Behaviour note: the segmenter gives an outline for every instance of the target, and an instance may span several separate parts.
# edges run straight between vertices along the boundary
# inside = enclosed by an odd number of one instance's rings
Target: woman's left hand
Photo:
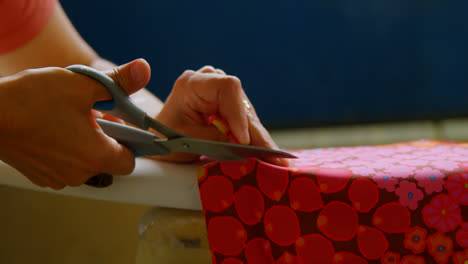
[[[211,66],[206,66],[197,71],[187,70],[177,79],[172,90],[163,107],[156,119],[169,127],[192,137],[210,140],[224,141],[228,140],[220,131],[208,123],[208,117],[214,114],[225,120],[231,128],[234,135],[242,145],[251,145],[273,149],[278,149],[276,144],[261,123],[252,105],[246,95],[239,79]],[[184,162],[198,159],[197,155],[182,153],[173,153],[170,155],[157,158],[171,161]],[[285,159],[279,159],[273,158],[266,161],[283,166],[288,166],[289,162]]]

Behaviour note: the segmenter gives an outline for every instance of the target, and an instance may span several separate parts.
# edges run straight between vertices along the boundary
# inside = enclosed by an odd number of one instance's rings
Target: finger
[[[122,124],[126,124],[125,123],[123,120],[112,115],[106,114],[104,114],[102,118],[103,119],[114,122]]]
[[[244,93],[239,79],[233,76],[229,76],[226,80],[225,88],[220,89],[219,94],[219,111],[221,115],[228,123],[232,130],[234,136],[238,139],[241,144],[247,145],[251,144],[248,126],[247,110],[244,104]]]
[[[256,115],[250,112],[248,116],[249,120],[249,132],[251,139],[251,145],[272,149],[278,150],[279,148],[273,140],[268,132],[265,128],[261,123]],[[287,167],[289,166],[289,162],[287,159],[279,158],[266,158],[265,161],[274,164],[281,166]]]
[[[91,109],[91,117],[94,118],[101,118],[101,120],[104,116],[105,115],[101,112],[93,109]]]
[[[34,159],[32,163],[34,166],[31,172],[31,175],[36,178],[46,186],[47,186],[55,190],[59,190],[64,188],[66,185],[60,180],[54,177],[53,173],[48,169],[38,162],[37,163]]]
[[[13,159],[4,159],[3,161],[15,168],[23,175],[31,181],[32,183],[41,187],[47,187],[47,184],[40,178],[38,173],[34,166],[33,167],[34,159],[29,156],[26,156],[22,161],[18,163],[19,159],[15,159],[15,155],[13,155]]]
[[[97,131],[98,134],[99,132],[99,136],[103,142],[97,145],[101,147],[101,150],[97,150],[101,154],[97,155],[100,162],[95,171],[109,174],[116,174],[121,175],[130,174],[133,170],[135,166],[135,158],[133,152],[124,146],[119,143],[114,139],[109,137],[101,130]]]
[[[193,131],[190,136],[200,139],[207,140],[211,140],[223,142],[229,142],[229,138],[225,135],[216,127],[212,125],[208,125],[210,126],[199,126],[193,127]]]
[[[193,89],[184,90],[185,94],[179,95],[190,99],[185,101],[193,113],[210,114],[219,114],[230,126],[234,135],[239,141],[242,144],[248,145],[250,142],[248,128],[248,121],[246,115],[246,109],[243,102],[246,97],[242,89],[240,80],[234,76],[215,74],[203,74],[186,71],[178,80],[176,84],[183,81],[188,82],[184,85]]]
[[[143,59],[138,59],[131,62],[117,67],[105,73],[115,81],[116,81],[118,85],[124,89],[127,94],[131,94],[137,91],[145,86],[149,82],[151,71],[149,64]],[[95,89],[94,100],[99,101],[110,100],[111,96],[107,89],[102,89],[100,86],[100,89]]]
[[[125,124],[125,123],[123,120],[112,115],[102,113],[102,112],[92,109],[91,112],[91,117],[93,125],[96,124],[96,128],[98,127],[95,121],[94,120],[95,118],[102,119],[118,123]]]
[[[40,178],[47,183],[46,184],[51,188],[55,190],[59,190],[63,189],[66,185],[62,182],[55,178],[50,176],[45,176]]]
[[[59,190],[64,188],[66,185],[59,177],[54,170],[46,165],[39,161],[34,159],[33,161],[32,159],[30,164],[34,166],[34,175],[38,178],[45,183],[45,185],[55,190]]]
[[[222,75],[226,75],[226,74],[223,70],[216,68],[212,67],[214,66],[206,65],[208,66],[205,66],[198,70],[197,72],[202,73],[216,73]]]
[[[55,190],[63,189],[66,185],[59,180],[54,178],[54,174],[45,163],[39,161],[34,158],[29,157],[25,159],[29,167],[19,169],[20,171],[34,183],[42,187],[49,187]]]
[[[32,183],[41,187],[46,187],[47,185],[40,179],[32,174],[27,174],[23,173]]]
[[[202,69],[197,70],[197,72],[202,73],[216,73],[216,69],[213,66],[207,65],[201,68]]]
[[[219,69],[215,69],[215,72],[222,75],[226,75],[226,74],[223,70]]]

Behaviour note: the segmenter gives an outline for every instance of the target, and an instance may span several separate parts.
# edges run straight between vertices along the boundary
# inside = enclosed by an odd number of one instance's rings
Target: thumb
[[[143,59],[138,59],[131,62],[115,67],[111,70],[104,72],[109,76],[129,95],[137,91],[145,86],[149,82],[151,74],[151,70],[149,65],[147,61]],[[100,100],[109,100],[109,93],[104,89],[99,89],[104,92],[98,95],[95,99]]]

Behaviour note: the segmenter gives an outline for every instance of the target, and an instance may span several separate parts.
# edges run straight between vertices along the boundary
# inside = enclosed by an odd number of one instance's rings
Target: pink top
[[[0,0],[0,55],[5,54],[25,45],[41,32],[41,31],[47,24],[53,13],[57,0]]]

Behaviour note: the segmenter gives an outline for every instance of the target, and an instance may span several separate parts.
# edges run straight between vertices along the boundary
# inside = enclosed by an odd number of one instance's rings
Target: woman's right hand
[[[100,173],[117,174],[128,174],[134,169],[134,156],[131,151],[103,133],[94,123],[91,113],[93,104],[98,101],[108,100],[112,98],[110,94],[101,84],[89,77],[60,68],[41,68],[32,70],[27,70],[12,76],[0,78],[0,159],[12,166],[27,177],[34,183],[43,187],[49,186],[54,189],[60,189],[66,186],[77,186],[84,183],[93,176]],[[130,94],[137,91],[148,83],[150,76],[150,69],[147,62],[140,59],[118,67],[106,73]]]

